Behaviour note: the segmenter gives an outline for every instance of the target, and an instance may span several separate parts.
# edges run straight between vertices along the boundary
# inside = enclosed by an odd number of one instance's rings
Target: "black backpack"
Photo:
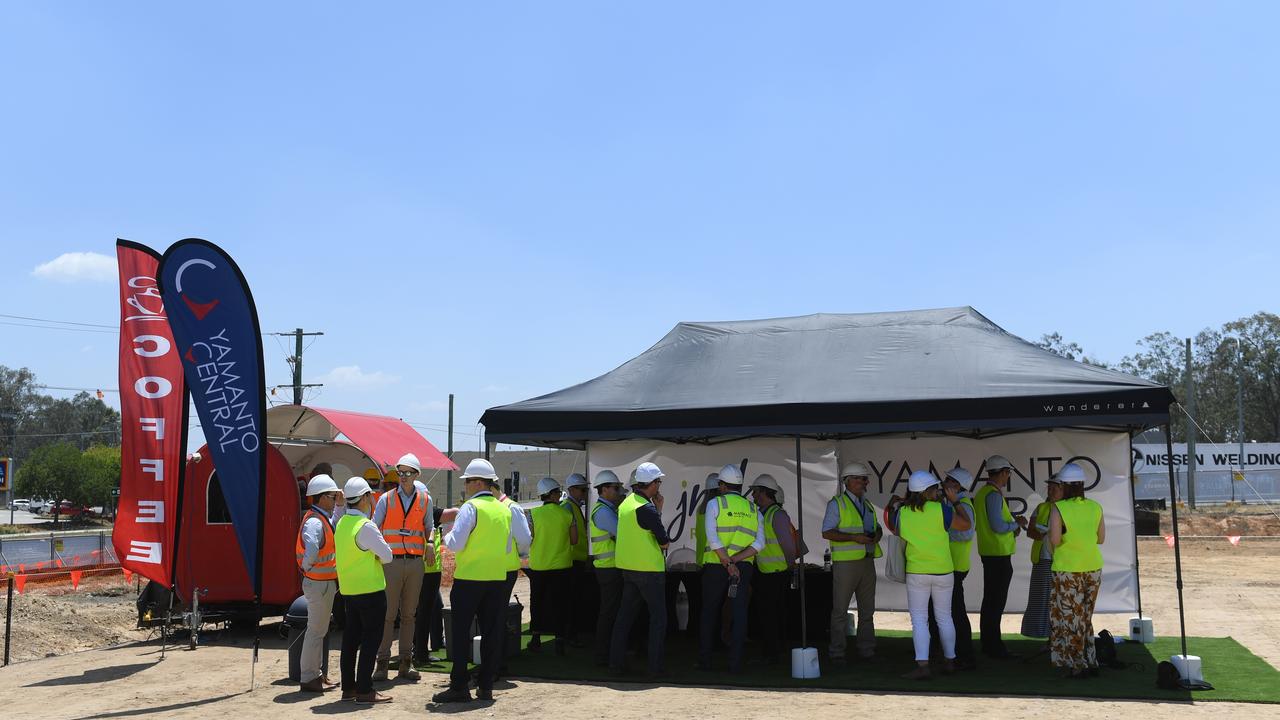
[[[1114,669],[1122,669],[1126,667],[1125,663],[1119,661],[1114,638],[1108,630],[1105,629],[1100,632],[1095,640],[1095,652],[1097,661],[1099,666]]]
[[[1180,674],[1174,664],[1168,661],[1161,661],[1157,667],[1157,671],[1156,686],[1161,689],[1170,690],[1176,690],[1180,689]]]

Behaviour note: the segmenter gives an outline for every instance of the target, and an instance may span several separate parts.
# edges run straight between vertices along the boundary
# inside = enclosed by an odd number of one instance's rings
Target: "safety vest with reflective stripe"
[[[593,559],[593,565],[597,568],[615,568],[616,538],[607,531],[597,526],[596,521],[596,515],[602,511],[613,514],[615,518],[615,528],[617,523],[617,510],[604,502],[598,502],[592,512],[590,522],[590,553]]]
[[[1045,502],[1039,505],[1036,510],[1034,524],[1040,526],[1048,526],[1050,511],[1053,503]],[[1031,564],[1033,565],[1041,561],[1041,556],[1047,537],[1047,530],[1043,539],[1033,540],[1030,555]],[[1052,547],[1050,547],[1051,558],[1052,556]]]
[[[491,495],[479,495],[464,503],[473,507],[476,515],[475,525],[471,531],[463,548],[456,552],[456,563],[455,578],[464,580],[487,581],[505,580],[510,564],[510,556],[517,552],[511,534],[512,515],[509,508]]]
[[[512,535],[510,542],[510,551],[506,567],[507,571],[519,571],[522,566],[522,560]],[[510,512],[514,507],[515,511],[523,513],[523,509],[519,507],[518,503],[509,497],[505,497],[499,501]]]
[[[576,544],[571,545],[572,559],[574,563],[585,562],[588,558],[588,547],[586,521],[579,505],[571,498],[567,498],[561,501],[560,506],[570,512],[576,526],[579,540]]]
[[[622,502],[619,508],[618,530],[616,548],[616,568],[633,571],[665,572],[665,562],[662,550],[652,532],[641,527],[636,519],[637,508],[650,502],[642,495],[634,492]]]
[[[335,531],[336,565],[340,592],[346,596],[362,595],[377,592],[385,589],[385,578],[380,559],[371,551],[362,549],[356,543],[356,536],[360,529],[371,521],[362,515],[348,512],[341,517]]]
[[[906,505],[901,506],[898,513],[898,534],[906,542],[906,572],[910,574],[950,574],[954,568],[951,557],[949,535],[943,523],[943,510],[940,502],[928,501],[918,510]]]
[[[419,557],[425,553],[425,541],[427,534],[427,512],[428,498],[426,493],[415,489],[407,515],[405,513],[400,492],[396,489],[388,493],[386,499],[386,512],[380,527],[385,539],[395,556],[400,557],[410,556]]]
[[[572,552],[570,542],[570,528],[573,521],[570,511],[558,504],[547,503],[533,509],[531,513],[533,522],[533,539],[529,554],[529,570],[557,570],[572,567]]]
[[[874,505],[868,499],[862,498],[863,506],[871,522],[871,529],[869,534],[866,529],[866,520],[846,491],[841,493],[834,498],[839,512],[837,531],[848,534],[868,534],[874,537],[878,528],[878,522]],[[830,541],[832,561],[849,561],[865,559],[867,553],[865,545],[856,542]],[[883,552],[879,543],[875,543],[874,558],[882,558]]]
[[[436,574],[441,572],[442,566],[442,554],[443,550],[442,535],[442,530],[438,527],[433,530],[431,541],[435,552],[428,554],[424,554],[423,558],[424,562],[424,574]]]
[[[726,552],[731,556],[751,546],[755,540],[758,527],[758,511],[751,501],[736,493],[728,493],[715,498],[717,508],[716,529],[721,543]],[[719,559],[714,550],[707,547],[703,557],[704,563],[719,563]],[[754,564],[755,555],[745,561]]]
[[[975,493],[974,502],[978,555],[990,557],[1013,556],[1015,546],[1015,536],[1013,531],[998,533],[993,530],[986,510],[986,499],[988,495],[999,492],[995,486],[987,482]],[[1001,495],[1001,515],[1006,523],[1012,522],[1013,518],[1008,508],[1007,502]]]
[[[763,550],[756,556],[759,572],[767,574],[781,572],[787,569],[786,557],[773,526],[774,517],[782,507],[774,503],[766,510],[763,517],[764,525],[765,544]]]
[[[1098,543],[1098,528],[1103,516],[1102,506],[1094,500],[1079,497],[1057,501],[1056,505],[1062,518],[1063,527],[1067,530],[1062,536],[1062,542],[1054,551],[1052,567],[1053,572],[1071,572],[1080,573],[1101,570],[1103,566],[1103,559]]]
[[[330,520],[324,515],[311,507],[305,514],[299,529],[296,545],[296,558],[298,566],[306,578],[317,581],[331,581],[337,579],[334,533]],[[302,530],[308,520],[314,517],[320,520],[323,530],[321,542],[314,562],[310,570],[302,570],[305,551]]]
[[[971,568],[971,551],[973,540],[971,536],[969,539],[960,541],[950,540],[950,551],[955,572],[968,572]],[[971,498],[966,497],[959,499],[958,504],[967,505],[972,519],[973,515],[973,502]]]

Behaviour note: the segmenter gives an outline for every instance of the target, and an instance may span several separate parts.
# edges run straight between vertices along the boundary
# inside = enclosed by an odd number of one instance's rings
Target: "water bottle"
[[[829,548],[824,552],[824,571],[830,572],[832,568],[832,561],[831,552]]]
[[[727,596],[730,598],[736,598],[738,593],[739,582],[739,578],[736,577],[732,579],[727,592]]]

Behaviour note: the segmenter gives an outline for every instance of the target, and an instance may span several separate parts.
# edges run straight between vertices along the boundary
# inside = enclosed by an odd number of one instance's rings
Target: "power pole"
[[[278,386],[274,387],[293,387],[293,404],[301,405],[303,401],[303,389],[311,387],[321,387],[323,384],[304,384],[302,372],[303,336],[322,336],[324,332],[306,332],[301,328],[297,328],[292,333],[271,333],[277,336],[293,336],[295,340],[295,355],[288,357],[287,360],[292,369],[292,385]]]
[[[450,460],[452,460],[454,450],[453,446],[454,432],[454,394],[450,393],[448,401],[448,428],[447,453]],[[447,474],[447,496],[446,507],[453,502],[453,473],[451,469]]]
[[[1187,454],[1188,452],[1187,481],[1188,505],[1190,510],[1194,511],[1196,507],[1195,472],[1196,468],[1196,453],[1197,431],[1195,423],[1196,412],[1195,389],[1192,361],[1192,338],[1187,338],[1185,342],[1185,364],[1187,413],[1189,417],[1186,430]],[[1176,502],[1176,498],[1171,500]]]

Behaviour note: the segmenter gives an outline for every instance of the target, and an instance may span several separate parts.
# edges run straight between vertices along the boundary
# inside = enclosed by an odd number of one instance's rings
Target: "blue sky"
[[[109,325],[119,320],[110,266],[66,260],[36,272],[66,253],[112,254],[116,236],[163,248],[182,237],[201,236],[226,247],[248,275],[266,330],[324,330],[304,355],[307,380],[327,382],[314,404],[390,414],[442,427],[447,393],[457,394],[459,429],[470,433],[484,408],[554,390],[603,373],[650,346],[676,322],[969,305],[1024,338],[1057,330],[1103,359],[1119,360],[1143,334],[1166,329],[1181,335],[1275,306],[1276,227],[1280,227],[1280,80],[1279,7],[1270,3],[919,3],[878,7],[865,3],[376,3],[14,3],[1,9],[0,238],[6,271],[0,313]],[[112,334],[1,326],[0,365],[31,367],[50,386],[115,387],[116,357]],[[287,382],[286,349],[266,338],[268,381]],[[443,447],[443,433],[428,426],[423,434]]]

